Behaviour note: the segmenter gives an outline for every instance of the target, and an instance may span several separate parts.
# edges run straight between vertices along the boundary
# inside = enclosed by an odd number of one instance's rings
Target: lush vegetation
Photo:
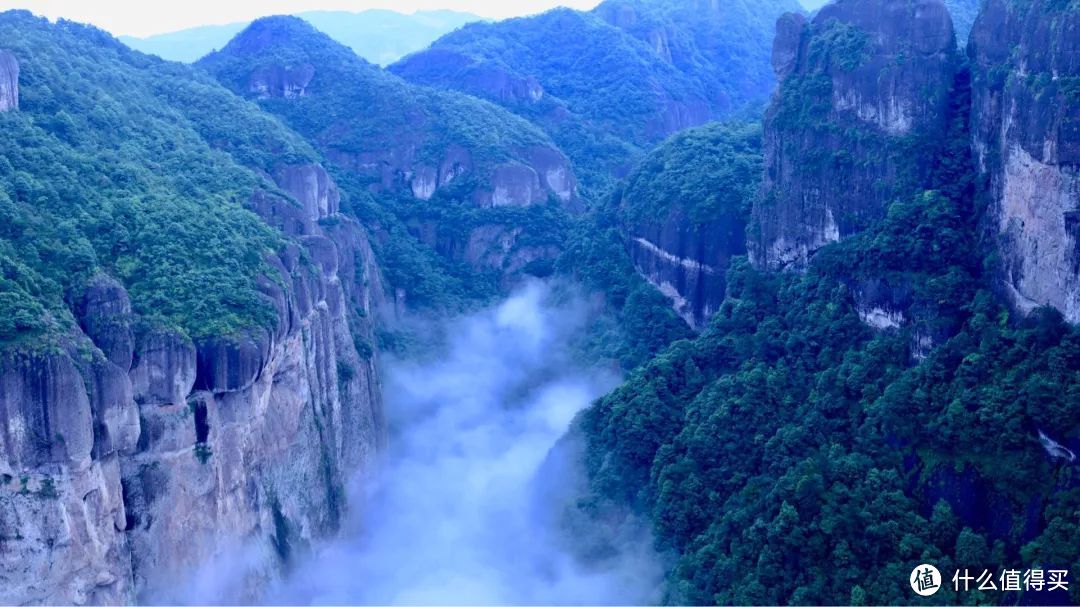
[[[743,221],[750,216],[750,206],[760,183],[762,167],[761,128],[758,124],[712,123],[679,133],[651,152],[630,177],[627,183],[622,211],[624,223],[635,224],[660,220],[677,210],[693,223],[698,225],[719,221]]]
[[[616,189],[606,205],[600,205],[576,223],[569,235],[564,253],[558,260],[557,269],[564,275],[573,277],[586,288],[604,294],[604,311],[582,335],[579,345],[582,358],[590,365],[599,360],[616,360],[623,369],[632,369],[646,362],[666,346],[676,340],[690,337],[693,333],[671,308],[669,300],[637,274],[627,252],[625,239],[617,214],[621,192]]]
[[[21,109],[0,115],[0,235],[0,342],[24,340],[71,324],[71,310],[90,275],[103,270],[121,281],[129,291],[137,315],[185,331],[192,337],[226,333],[269,322],[272,314],[257,293],[256,278],[264,272],[264,258],[281,245],[280,237],[243,206],[256,187],[272,187],[246,167],[270,170],[274,164],[313,158],[313,150],[274,121],[196,71],[132,52],[99,30],[66,22],[53,25],[21,11],[0,14],[0,39],[20,63]]]
[[[573,160],[587,195],[599,201],[612,185],[612,177],[625,177],[650,147],[676,130],[714,118],[728,116],[767,99],[774,79],[768,62],[775,20],[785,10],[798,10],[797,3],[786,0],[748,0],[726,4],[720,13],[691,1],[610,0],[589,14],[561,8],[538,15],[492,23],[472,23],[436,41],[430,49],[405,58],[389,69],[412,81],[463,91],[492,100],[541,125]],[[513,84],[534,83],[543,89],[542,98],[513,91]]]
[[[498,106],[453,91],[439,91],[410,84],[358,58],[353,52],[297,18],[279,17],[258,20],[224,48],[198,63],[235,92],[248,96],[252,74],[283,72],[306,65],[315,73],[303,96],[293,98],[273,97],[259,99],[259,104],[313,141],[329,160],[330,170],[345,194],[343,210],[357,217],[373,232],[376,252],[389,285],[405,290],[410,308],[453,313],[502,293],[505,267],[479,267],[465,259],[473,230],[494,226],[520,231],[508,258],[523,247],[561,249],[571,220],[556,202],[527,208],[479,208],[475,195],[486,187],[495,165],[508,162],[526,162],[530,147],[554,147],[550,139],[534,126]],[[439,187],[428,200],[416,199],[403,181],[420,164],[440,170],[444,163],[457,162],[462,171],[449,186]],[[524,268],[525,273],[551,273],[540,263]]]
[[[776,18],[787,12],[802,12],[802,5],[796,0],[728,0],[715,7],[691,0],[604,0],[593,12],[652,47],[682,73],[690,75],[722,116],[747,104],[766,100],[774,87],[774,78],[770,61]]]
[[[761,272],[738,258],[728,272],[728,298],[703,335],[675,343],[579,417],[577,428],[586,438],[591,491],[577,506],[591,517],[609,517],[613,506],[629,505],[650,520],[659,546],[674,558],[666,600],[688,604],[892,604],[918,602],[907,586],[911,569],[920,562],[936,563],[948,578],[953,570],[1078,568],[1080,484],[1075,467],[1040,444],[1040,432],[1075,449],[1080,427],[1080,332],[1047,308],[1025,318],[1012,315],[988,288],[994,280],[978,243],[981,206],[973,183],[967,124],[968,100],[962,77],[954,94],[952,126],[933,162],[932,189],[894,201],[886,217],[858,236],[820,250],[804,274]],[[950,586],[924,603],[1080,601],[1080,589],[1071,585],[1071,594],[1018,596],[1016,592],[954,593]],[[910,320],[899,329],[875,332],[859,319],[871,284],[889,302]]]
[[[474,173],[482,176],[493,164],[521,158],[522,151],[533,145],[550,145],[550,140],[536,127],[497,106],[460,94],[414,86],[358,57],[351,50],[295,17],[273,17],[257,20],[220,51],[207,56],[198,63],[236,93],[252,97],[251,78],[258,74],[270,79],[294,69],[309,67],[314,74],[303,95],[293,98],[274,96],[259,100],[263,108],[282,117],[294,129],[325,149],[332,160],[347,157],[355,164],[388,163],[400,171],[412,170],[411,160],[427,161],[437,167],[449,145],[457,145],[468,152]]]

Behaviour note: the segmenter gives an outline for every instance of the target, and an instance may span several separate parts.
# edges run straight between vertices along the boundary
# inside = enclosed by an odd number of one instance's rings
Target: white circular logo
[[[919,564],[912,572],[910,579],[910,584],[915,593],[921,596],[930,596],[936,593],[940,589],[942,581],[941,575],[938,569],[932,565],[926,564]]]

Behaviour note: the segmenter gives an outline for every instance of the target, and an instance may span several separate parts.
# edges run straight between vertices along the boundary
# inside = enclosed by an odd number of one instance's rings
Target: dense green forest
[[[796,2],[785,0],[753,0],[730,3],[722,12],[689,0],[662,3],[612,0],[587,13],[560,8],[539,15],[490,23],[472,23],[437,40],[428,50],[413,54],[388,68],[410,81],[464,91],[500,104],[542,126],[573,160],[586,193],[601,199],[618,178],[625,177],[650,148],[677,130],[739,113],[754,114],[767,99],[773,85],[773,73],[768,64],[775,19],[783,12],[800,10]]]
[[[21,110],[0,114],[4,136],[0,142],[0,207],[0,259],[4,269],[0,303],[0,340],[40,343],[40,334],[72,324],[70,310],[90,277],[100,269],[120,279],[129,291],[135,311],[144,318],[184,330],[191,337],[226,333],[271,321],[271,312],[257,295],[256,280],[264,271],[264,258],[283,244],[282,238],[244,207],[255,188],[275,188],[247,167],[269,171],[278,163],[311,161],[315,154],[305,142],[207,77],[187,67],[132,52],[99,30],[64,21],[54,26],[23,11],[0,14],[0,38],[8,51],[24,59],[20,78]]]
[[[606,0],[590,11],[649,45],[654,51],[680,71],[693,79],[717,111],[716,116],[725,116],[747,104],[759,104],[767,99],[774,86],[774,77],[769,62],[777,16],[787,12],[803,12],[802,5],[796,0],[730,0],[717,5],[689,0],[658,2],[650,0]]]
[[[636,224],[665,217],[675,211],[683,213],[694,226],[736,217],[746,218],[760,183],[761,163],[761,128],[759,124],[712,123],[705,126],[686,130],[670,138],[651,152],[627,179],[621,212],[625,223]]]
[[[544,127],[573,160],[585,184],[598,194],[610,185],[610,173],[626,172],[641,154],[640,147],[658,136],[646,132],[647,123],[661,113],[665,98],[703,102],[703,93],[692,80],[665,62],[645,44],[591,14],[559,8],[533,17],[518,18],[492,24],[474,22],[436,41],[429,50],[407,57],[389,69],[413,82],[459,90],[497,102]],[[505,80],[543,88],[539,98],[526,93],[506,95],[500,85]]]
[[[215,75],[225,85],[242,96],[254,96],[250,86],[254,75],[310,68],[314,73],[303,94],[293,97],[271,95],[259,101],[266,110],[283,117],[289,125],[329,151],[345,154],[380,153],[410,144],[416,145],[418,158],[438,161],[449,142],[470,150],[477,174],[492,164],[516,157],[522,147],[551,143],[540,129],[496,106],[461,94],[414,86],[361,59],[348,48],[299,18],[278,17],[257,20],[223,49],[200,60],[198,65]]]
[[[123,283],[139,321],[199,340],[273,324],[276,317],[259,286],[274,273],[269,259],[296,243],[249,210],[253,192],[289,197],[269,178],[285,165],[323,163],[341,192],[341,212],[364,226],[378,262],[388,310],[353,347],[375,368],[374,349],[406,357],[434,352],[433,337],[398,320],[410,313],[427,320],[452,318],[503,298],[529,276],[550,280],[559,296],[586,298],[590,316],[573,345],[580,368],[618,368],[626,381],[577,416],[570,431],[583,445],[587,483],[564,515],[570,525],[588,525],[587,557],[610,555],[629,522],[644,521],[666,568],[664,601],[673,604],[1080,604],[1080,585],[1065,593],[952,591],[917,599],[906,585],[914,563],[933,563],[942,570],[1080,569],[1080,443],[1080,330],[1048,305],[1023,314],[1005,304],[1002,253],[986,235],[997,227],[990,177],[980,175],[972,123],[973,83],[991,76],[1005,90],[1023,80],[1003,64],[980,75],[963,53],[943,52],[952,84],[942,132],[894,134],[849,106],[839,120],[834,85],[866,62],[867,33],[835,20],[802,28],[793,42],[809,58],[782,83],[762,127],[761,107],[774,84],[769,55],[776,13],[799,8],[788,0],[733,0],[718,14],[710,1],[607,0],[590,13],[559,8],[533,17],[467,25],[385,71],[296,17],[261,18],[222,49],[190,67],[134,52],[96,28],[14,12],[0,13],[0,48],[20,60],[18,111],[0,112],[0,350],[68,347],[78,332],[74,311],[94,276],[105,273]],[[795,156],[792,174],[866,167],[887,153],[901,159],[873,187],[888,202],[808,255],[805,269],[770,272],[742,253],[755,230],[754,205],[778,203],[762,195],[768,144]],[[637,236],[671,228],[679,247],[694,238],[732,245],[721,256],[651,244],[660,260],[697,272],[717,259],[724,264],[723,303],[697,333],[672,308],[671,295],[647,283],[630,252]],[[501,206],[481,202],[498,168],[528,166],[541,184],[537,148],[571,164],[574,196]],[[1047,71],[1028,77],[1035,94],[1015,93],[1064,135],[1026,164],[1043,168],[1074,150],[1075,114],[1048,106],[1075,100],[1075,77]],[[476,233],[509,243],[501,267],[485,266],[467,254]],[[966,38],[977,9],[971,0],[950,0],[960,40]],[[1078,0],[1002,0],[1009,6],[1050,5],[1055,29]],[[410,182],[420,167],[432,168],[442,182],[421,196]],[[334,359],[330,392],[346,390],[356,369]],[[902,73],[911,57],[902,48],[881,73]],[[1062,210],[1063,234],[1076,235],[1077,212]],[[511,271],[508,259],[528,248],[530,260]],[[859,91],[878,91],[873,74]]]
[[[804,273],[768,273],[736,258],[727,274],[727,298],[703,335],[673,344],[577,419],[577,430],[586,440],[591,491],[575,507],[597,521],[626,504],[650,520],[658,546],[674,559],[665,600],[681,604],[905,604],[917,599],[906,585],[913,564],[932,561],[943,571],[1078,567],[1080,486],[1075,469],[1044,450],[1039,437],[1072,437],[1079,431],[1074,407],[1080,400],[1080,332],[1049,307],[1026,317],[1010,313],[993,291],[993,254],[980,247],[979,226],[985,211],[984,188],[973,179],[965,77],[954,92],[951,126],[932,159],[932,188],[892,202],[886,217],[858,235],[820,250]],[[867,291],[902,295],[901,311],[909,320],[901,328],[877,332],[860,319]],[[1034,603],[1065,600],[1063,596],[1004,593],[955,593],[948,587],[925,603]],[[668,183],[652,185],[659,201]],[[1068,600],[1080,601],[1080,591],[1073,586]]]

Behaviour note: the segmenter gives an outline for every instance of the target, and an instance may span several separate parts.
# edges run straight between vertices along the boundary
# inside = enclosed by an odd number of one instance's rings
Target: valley
[[[944,585],[931,600],[912,593],[911,568],[929,562],[941,570],[1080,569],[1080,287],[1080,7],[1068,0],[836,0],[810,12],[793,0],[606,0],[590,11],[561,8],[499,21],[454,22],[395,58],[369,63],[327,26],[294,16],[267,16],[237,27],[217,49],[179,63],[144,54],[96,27],[16,11],[0,13],[0,371],[0,604],[83,604],[1067,604],[1080,602],[1080,586],[987,592]]]

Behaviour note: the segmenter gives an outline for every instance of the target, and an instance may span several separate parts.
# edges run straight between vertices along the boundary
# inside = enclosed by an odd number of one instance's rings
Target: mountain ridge
[[[387,9],[369,9],[362,11],[309,11],[293,14],[306,20],[371,62],[385,66],[409,53],[421,49],[439,36],[469,22],[483,20],[473,13],[445,10],[431,10],[403,13]],[[200,26],[142,37],[118,36],[120,41],[135,49],[170,60],[192,63],[212,51],[221,48],[251,22],[235,22],[226,24]]]

